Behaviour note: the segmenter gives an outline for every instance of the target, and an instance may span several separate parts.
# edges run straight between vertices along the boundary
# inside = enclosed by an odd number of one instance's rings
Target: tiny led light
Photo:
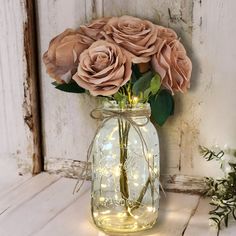
[[[152,159],[153,158],[153,154],[151,153],[147,153],[147,159]]]
[[[105,198],[104,197],[100,197],[99,200],[99,201],[104,202],[105,200]]]
[[[101,184],[102,189],[103,188],[106,188],[108,186],[105,184]]]
[[[120,167],[118,166],[114,168],[113,171],[115,176],[119,177],[120,175]]]
[[[109,210],[108,210],[101,212],[101,214],[108,214],[112,211]]]
[[[139,97],[134,96],[133,98],[132,96],[132,101],[133,105],[136,105],[137,104],[139,99],[137,98]]]
[[[98,215],[98,212],[94,212],[93,215],[95,217],[99,216]]]
[[[152,212],[156,211],[155,210],[155,208],[151,207],[147,207],[147,211]]]
[[[137,174],[133,174],[133,179],[136,179],[134,180],[138,179],[138,175]]]

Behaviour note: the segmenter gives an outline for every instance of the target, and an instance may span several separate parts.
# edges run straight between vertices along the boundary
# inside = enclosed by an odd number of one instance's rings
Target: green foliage
[[[157,123],[158,124],[161,126],[164,124],[168,117],[174,114],[174,101],[173,97],[169,92],[168,90],[161,90],[160,92],[153,96],[151,96],[149,100],[151,107],[152,116]]]
[[[161,85],[161,79],[159,75],[160,74],[156,74],[151,71],[149,71],[145,73],[135,81],[133,85],[132,90],[133,95],[139,97],[140,102],[144,102],[148,101],[148,100],[151,95],[155,95],[159,90]]]
[[[132,82],[134,82],[138,80],[142,75],[142,74],[139,69],[138,64],[132,64],[132,77],[131,75],[132,79]]]
[[[211,197],[210,205],[211,205],[215,208],[209,212],[210,216],[209,219],[215,223],[218,229],[218,236],[223,222],[227,228],[229,216],[234,216],[232,217],[236,220],[236,163],[227,163],[231,166],[231,171],[223,178],[220,179],[206,178],[207,187],[206,195]],[[224,156],[224,152],[222,150],[217,153],[214,152],[205,147],[200,146],[200,152],[203,157],[208,161],[215,159],[219,161]]]
[[[82,88],[73,80],[72,79],[70,83],[66,83],[60,84],[56,82],[56,81],[52,83],[55,87],[57,89],[65,92],[74,93],[84,93],[85,91],[86,90]]]
[[[216,152],[209,149],[203,146],[199,146],[199,151],[202,156],[208,161],[215,159],[216,160],[220,160],[222,156],[223,158],[224,154],[224,153],[221,149],[220,151],[216,153]]]
[[[151,94],[154,95],[158,92],[161,86],[161,79],[159,74],[155,74],[150,83],[150,86]]]

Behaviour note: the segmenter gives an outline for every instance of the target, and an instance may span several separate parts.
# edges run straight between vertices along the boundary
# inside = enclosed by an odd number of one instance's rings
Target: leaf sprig
[[[209,212],[210,217],[209,218],[210,221],[214,222],[218,230],[217,233],[218,236],[223,222],[227,228],[228,226],[229,215],[233,217],[236,221],[236,163],[229,163],[231,170],[224,178],[218,179],[209,178],[205,178],[207,185],[207,190],[205,194],[211,198],[210,206],[211,205],[215,208]],[[201,146],[199,148],[201,154],[207,161],[214,160],[220,160],[224,156],[224,152],[225,151],[221,150],[217,153],[205,147]]]

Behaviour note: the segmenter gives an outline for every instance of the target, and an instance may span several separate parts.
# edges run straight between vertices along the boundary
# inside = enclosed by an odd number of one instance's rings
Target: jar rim
[[[135,106],[131,107],[127,107],[127,106],[123,108],[122,109],[116,101],[104,101],[102,104],[102,109],[106,110],[117,111],[137,111],[146,110],[150,111],[151,110],[150,105],[149,103],[137,103]]]

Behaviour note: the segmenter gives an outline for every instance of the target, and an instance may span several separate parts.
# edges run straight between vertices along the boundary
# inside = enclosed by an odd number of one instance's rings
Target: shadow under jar
[[[103,118],[101,127],[95,137],[91,153],[92,159],[92,178],[91,205],[92,217],[95,224],[98,228],[106,232],[121,233],[135,232],[151,228],[156,222],[158,216],[159,200],[159,142],[157,132],[150,120],[150,108],[149,104],[138,104],[133,108],[120,109],[115,103],[105,103],[101,111]]]

